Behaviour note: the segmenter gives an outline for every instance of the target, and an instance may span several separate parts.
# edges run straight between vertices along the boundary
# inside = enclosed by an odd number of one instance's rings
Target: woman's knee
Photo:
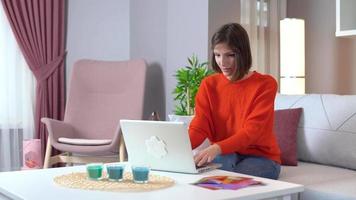
[[[236,164],[235,172],[261,177],[272,179],[278,179],[280,172],[280,165],[274,161],[265,158],[259,157],[249,157]]]
[[[238,158],[236,154],[234,152],[233,154],[219,155],[213,160],[213,163],[218,163],[222,164],[222,167],[220,169],[228,171],[234,171],[235,166],[238,161]]]

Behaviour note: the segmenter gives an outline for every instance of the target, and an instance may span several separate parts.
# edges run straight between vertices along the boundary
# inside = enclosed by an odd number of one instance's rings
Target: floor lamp
[[[294,19],[286,18],[280,21],[280,94],[305,94],[305,27],[304,20],[300,19]]]

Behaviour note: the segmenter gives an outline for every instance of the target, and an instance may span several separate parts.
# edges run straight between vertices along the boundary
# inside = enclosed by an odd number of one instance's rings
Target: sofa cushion
[[[281,159],[282,165],[286,165],[297,166],[297,130],[300,117],[303,108],[296,108],[294,109],[290,109],[276,110],[275,113],[274,127],[277,139],[281,152]]]
[[[299,162],[297,167],[286,166],[282,166],[280,175],[279,180],[304,185],[305,189],[301,196],[300,200],[306,200],[310,199],[317,200],[329,200],[336,199],[341,200],[352,199],[356,199],[356,171],[342,168],[329,166],[310,163],[303,162]]]
[[[292,95],[282,95],[278,94],[276,98],[275,105],[275,109],[280,109],[297,108],[302,107],[303,109],[299,124],[297,137],[298,149],[298,159],[304,161],[353,169],[356,169],[356,102],[356,95],[342,95],[320,94]]]

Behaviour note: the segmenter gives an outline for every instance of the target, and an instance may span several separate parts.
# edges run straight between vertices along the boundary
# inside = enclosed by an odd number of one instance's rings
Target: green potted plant
[[[184,67],[178,69],[174,75],[177,80],[177,84],[173,91],[174,99],[177,103],[174,110],[175,115],[170,115],[169,117],[171,121],[177,121],[176,116],[189,116],[190,120],[192,115],[194,115],[195,101],[195,97],[202,80],[207,76],[214,72],[208,68],[208,62],[204,62],[200,63],[196,55],[193,54],[191,57],[188,57],[188,65]],[[183,120],[178,120],[179,121]]]

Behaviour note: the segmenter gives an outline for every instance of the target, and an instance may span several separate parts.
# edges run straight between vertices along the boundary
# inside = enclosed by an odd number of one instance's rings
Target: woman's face
[[[236,58],[236,54],[227,44],[223,43],[220,43],[216,45],[213,51],[214,53],[215,60],[222,72],[224,76],[231,80],[237,69]]]

